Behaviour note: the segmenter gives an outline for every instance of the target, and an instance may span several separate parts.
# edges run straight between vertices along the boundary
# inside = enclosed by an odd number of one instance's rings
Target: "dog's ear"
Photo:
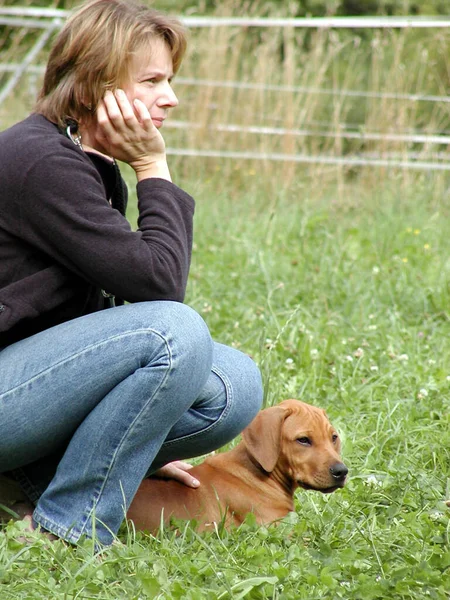
[[[281,430],[285,419],[291,413],[288,409],[278,406],[274,406],[260,411],[255,418],[246,429],[242,432],[242,436],[247,449],[250,454],[261,466],[267,472],[272,472],[277,462],[279,456],[281,445]]]

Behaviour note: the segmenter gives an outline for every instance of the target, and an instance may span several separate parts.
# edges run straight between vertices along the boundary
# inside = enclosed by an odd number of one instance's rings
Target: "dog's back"
[[[249,471],[254,471],[252,478],[256,475],[257,467],[247,460],[243,442],[233,450],[210,456],[189,471],[191,475],[200,481],[200,488],[192,488],[174,480],[150,478],[143,481],[126,516],[135,523],[136,528],[155,532],[164,523],[168,523],[170,519],[185,520],[195,519],[199,524],[199,529],[207,528],[224,519],[227,525],[240,523],[246,515],[241,516],[243,503],[247,509],[248,501],[246,490]]]

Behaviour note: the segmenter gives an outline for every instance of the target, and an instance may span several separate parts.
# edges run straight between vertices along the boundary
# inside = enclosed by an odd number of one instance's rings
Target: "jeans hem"
[[[94,536],[89,536],[83,532],[78,532],[72,527],[68,527],[62,526],[47,518],[36,509],[33,514],[33,520],[34,524],[41,527],[47,531],[68,542],[75,545],[79,542],[82,537],[91,538]],[[110,546],[113,542],[114,538],[112,534],[111,535],[107,542],[102,540],[96,534],[94,542],[97,551],[103,547]]]

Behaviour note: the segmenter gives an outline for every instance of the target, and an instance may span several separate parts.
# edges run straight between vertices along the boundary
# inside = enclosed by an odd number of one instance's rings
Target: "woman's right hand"
[[[149,112],[144,103],[136,98],[132,105],[123,90],[118,89],[114,93],[108,90],[97,108],[97,122],[94,132],[96,145],[101,148],[104,153],[128,164],[133,168],[139,180],[151,177],[160,177],[171,180],[169,169],[167,164],[164,139],[153,123]]]

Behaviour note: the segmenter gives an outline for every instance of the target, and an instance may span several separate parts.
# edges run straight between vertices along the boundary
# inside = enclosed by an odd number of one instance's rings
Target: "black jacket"
[[[165,179],[151,178],[137,183],[139,218],[137,231],[133,231],[124,216],[110,205],[111,195],[123,182],[113,165],[97,156],[84,153],[53,124],[39,114],[34,114],[23,121],[0,133],[0,348],[56,324],[105,308],[102,289],[129,302],[145,301],[158,299],[183,301],[191,257],[194,201],[187,193]]]

